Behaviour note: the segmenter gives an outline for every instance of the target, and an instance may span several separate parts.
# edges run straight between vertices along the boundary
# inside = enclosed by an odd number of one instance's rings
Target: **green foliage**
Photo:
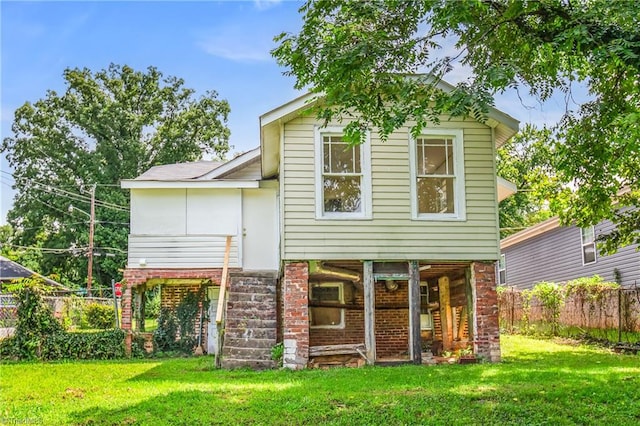
[[[552,164],[553,157],[548,142],[551,132],[547,129],[539,130],[530,125],[525,125],[522,130],[497,150],[497,172],[499,176],[515,184],[518,189],[516,193],[500,202],[499,208],[500,234],[502,238],[547,219],[553,215],[545,203],[547,185],[556,176]]]
[[[582,277],[567,282],[564,288],[566,297],[573,296],[579,297],[580,299],[592,302],[598,302],[603,300],[603,298],[613,290],[620,288],[619,284],[611,282],[606,282],[598,274],[591,277]]]
[[[65,329],[84,328],[88,328],[84,311],[86,303],[84,299],[75,295],[71,295],[70,297],[65,298],[62,313],[62,321]]]
[[[63,331],[62,326],[54,316],[51,310],[42,297],[47,288],[41,279],[24,279],[11,289],[16,302],[18,318],[13,338],[3,341],[0,353],[11,358],[22,359],[36,359],[41,357],[44,343],[47,338]]]
[[[92,328],[99,329],[107,329],[115,327],[115,320],[114,307],[112,306],[96,303],[90,303],[85,308],[85,314],[88,325]]]
[[[61,94],[49,90],[42,99],[24,104],[16,110],[10,137],[5,138],[0,145],[14,171],[17,193],[12,210],[7,215],[13,230],[9,244],[59,249],[59,253],[42,252],[32,259],[36,270],[44,274],[60,273],[63,284],[86,282],[87,264],[86,250],[89,230],[86,216],[76,211],[69,212],[68,207],[71,203],[80,210],[90,211],[89,189],[96,183],[96,206],[95,247],[109,247],[116,257],[104,257],[94,264],[94,282],[108,288],[112,278],[117,277],[126,260],[129,214],[129,194],[119,187],[120,180],[134,178],[154,165],[200,160],[205,153],[215,158],[222,158],[229,149],[227,121],[230,106],[211,91],[196,99],[194,91],[184,87],[184,80],[174,77],[166,77],[153,66],[141,72],[127,66],[113,65],[96,72],[85,69],[66,69],[63,73],[65,88]],[[16,253],[21,259],[31,256],[29,251]]]
[[[125,332],[119,329],[106,331],[96,332],[59,332],[47,337],[44,342],[40,359],[46,361],[52,360],[105,359],[116,359],[125,357],[125,351],[124,344]]]
[[[174,311],[166,307],[161,309],[158,318],[158,324],[156,329],[153,333],[154,343],[154,348],[159,351],[165,352],[177,349],[177,343],[176,343],[178,327],[177,321]]]
[[[284,346],[283,342],[281,342],[274,345],[271,349],[271,359],[275,361],[278,367],[282,367],[283,363],[284,350]]]
[[[145,296],[146,300],[145,305],[145,318],[149,319],[153,319],[157,318],[160,312],[161,297],[160,290],[159,286],[154,289],[145,292]]]
[[[551,325],[551,331],[554,336],[558,333],[559,327],[560,310],[564,303],[564,292],[562,287],[555,283],[545,282],[540,282],[535,285],[531,291],[531,293],[542,305],[547,322]]]
[[[545,181],[545,194],[549,197],[551,210],[565,222],[583,227],[610,218],[617,226],[617,230],[602,238],[605,252],[640,240],[640,209],[626,208],[640,205],[640,94],[637,77],[640,73],[640,2],[618,1],[613,8],[607,1],[569,2],[559,0],[467,1],[439,0],[412,2],[381,0],[363,2],[335,0],[308,1],[300,8],[304,24],[297,34],[281,34],[275,40],[280,44],[272,52],[279,64],[287,68],[285,74],[295,76],[297,89],[307,89],[323,101],[311,104],[318,117],[326,122],[349,120],[345,130],[347,138],[356,143],[363,140],[366,128],[377,131],[384,140],[394,131],[410,123],[414,134],[432,123],[438,123],[442,114],[472,117],[483,121],[496,93],[509,89],[526,90],[541,101],[547,100],[556,92],[566,93],[567,113],[547,136],[552,168],[557,172]],[[450,90],[441,90],[441,79],[461,66],[467,66],[470,76]],[[590,99],[575,112],[570,109],[574,82],[588,87]]]

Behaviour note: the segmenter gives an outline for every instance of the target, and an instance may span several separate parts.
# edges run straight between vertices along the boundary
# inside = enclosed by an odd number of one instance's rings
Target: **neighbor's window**
[[[316,167],[320,172],[317,176],[318,182],[317,201],[318,207],[317,212],[319,217],[364,217],[368,216],[370,209],[368,205],[370,182],[369,184],[368,161],[368,142],[361,145],[351,145],[344,140],[341,133],[330,131],[324,132],[317,131],[318,146],[318,163]]]
[[[311,327],[325,328],[344,328],[344,309],[336,307],[320,306],[324,304],[342,304],[344,300],[343,295],[343,283],[317,283],[310,286],[309,304],[310,306],[309,310],[310,324]]]
[[[594,227],[593,226],[581,229],[582,256],[584,265],[596,262],[596,253],[595,234]]]
[[[464,219],[464,169],[462,143],[462,131],[453,131],[451,135],[425,134],[415,139],[412,144],[412,164],[414,196],[413,203],[413,218],[439,218]]]
[[[500,259],[498,263],[498,277],[499,281],[498,284],[502,285],[506,284],[506,258],[505,254],[501,254]]]

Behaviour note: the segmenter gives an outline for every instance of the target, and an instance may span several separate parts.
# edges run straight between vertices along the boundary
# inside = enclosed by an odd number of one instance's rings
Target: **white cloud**
[[[259,62],[272,60],[269,51],[274,47],[273,38],[273,34],[240,26],[217,28],[214,34],[208,34],[200,37],[200,41],[196,44],[208,54],[234,61],[245,62]]]
[[[265,10],[275,6],[281,3],[281,0],[254,0],[254,4],[257,9],[260,10]]]

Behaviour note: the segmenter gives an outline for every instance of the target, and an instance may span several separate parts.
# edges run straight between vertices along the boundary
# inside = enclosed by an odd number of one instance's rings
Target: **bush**
[[[91,303],[86,306],[85,313],[86,321],[91,328],[100,329],[108,329],[114,327],[115,321],[114,307],[97,303]]]
[[[153,319],[157,318],[160,312],[160,304],[161,300],[160,291],[160,287],[155,287],[157,288],[145,293],[146,300],[145,305],[145,318],[149,319]]]
[[[43,343],[41,357],[42,360],[66,360],[89,359],[97,359],[101,360],[121,358],[126,356],[124,343],[125,333],[122,329],[97,332],[65,332],[57,333],[46,338]]]

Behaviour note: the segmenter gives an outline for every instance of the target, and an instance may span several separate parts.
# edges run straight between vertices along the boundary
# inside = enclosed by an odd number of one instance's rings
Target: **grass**
[[[183,359],[56,363],[24,363],[0,365],[0,423],[108,425],[122,424],[161,425],[232,424],[333,424],[342,425],[365,424],[419,424],[442,425],[495,424],[597,424],[634,425],[640,423],[640,356],[618,355],[592,347],[563,345],[547,340],[537,340],[520,336],[503,336],[503,364],[386,367],[297,371],[220,371],[212,369],[213,361],[210,357]]]

